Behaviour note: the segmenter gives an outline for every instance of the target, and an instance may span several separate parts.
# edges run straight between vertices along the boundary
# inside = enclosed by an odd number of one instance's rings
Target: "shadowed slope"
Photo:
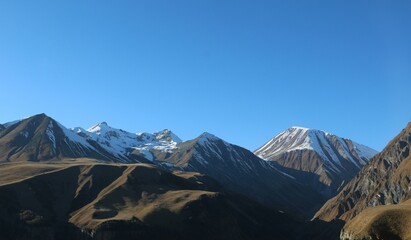
[[[93,239],[117,239],[121,238],[134,239],[206,239],[268,239],[275,235],[279,239],[293,239],[292,230],[297,224],[284,214],[264,207],[243,197],[225,192],[215,181],[198,173],[180,172],[172,173],[160,170],[153,165],[135,164],[131,165],[71,164],[56,164],[41,171],[39,165],[31,167],[25,162],[21,181],[3,178],[0,188],[0,222],[4,229],[2,236],[6,238],[55,239],[57,233],[60,239],[91,239],[91,236],[84,233],[93,233]],[[13,169],[6,165],[1,165],[0,168]],[[28,177],[30,169],[33,171],[33,177]]]
[[[315,217],[326,221],[330,221],[336,218],[347,220],[351,219],[366,208],[380,205],[395,204],[408,199],[410,197],[411,169],[411,158],[409,154],[411,145],[411,122],[407,127],[386,146],[382,152],[373,157],[370,161],[353,180],[344,187],[337,196],[331,199],[317,212]]]
[[[0,162],[21,161],[45,161],[67,157],[72,158],[87,157],[105,160],[110,160],[114,159],[108,154],[104,153],[104,151],[98,150],[85,140],[61,126],[58,122],[49,117],[44,114],[40,114],[23,120],[11,125],[4,130],[0,132]]]
[[[177,150],[168,155],[158,155],[156,159],[172,164],[177,167],[185,170],[199,172],[207,175],[215,179],[225,187],[231,190],[242,194],[258,201],[268,206],[275,206],[280,207],[284,210],[297,213],[307,217],[311,216],[321,205],[326,200],[312,189],[303,186],[293,178],[282,172],[273,164],[270,164],[259,158],[251,152],[238,146],[228,143],[223,140],[208,133],[204,133],[196,139],[179,144]]]

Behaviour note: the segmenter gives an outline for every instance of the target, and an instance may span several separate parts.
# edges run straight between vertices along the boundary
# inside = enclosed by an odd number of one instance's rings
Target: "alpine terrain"
[[[411,159],[410,155],[411,141],[411,124],[410,122],[404,130],[391,141],[387,145],[382,152],[373,157],[367,165],[334,197],[327,202],[315,215],[316,219],[327,221],[338,219],[348,221],[341,235],[343,239],[407,239],[411,236],[409,225],[409,202],[406,201],[411,197],[410,187],[411,179]]]
[[[348,139],[342,138],[324,131],[299,127],[291,127],[273,138],[253,152],[258,156],[270,163],[276,163],[282,166],[280,170],[285,172],[301,183],[312,187],[328,198],[336,194],[336,192],[357,174],[361,169],[377,152],[370,148],[352,141]]]
[[[308,217],[307,210],[319,205],[324,199],[273,167],[247,150],[230,144],[206,132],[194,140],[183,142],[169,130],[152,133],[131,133],[111,127],[104,121],[86,130],[78,127],[69,129],[43,113],[25,119],[4,124],[0,133],[0,203],[2,207],[0,218],[3,236],[7,239],[163,239],[270,239],[275,236],[279,239],[295,239],[295,230],[303,223],[290,215]]]
[[[142,133],[132,134],[120,129],[111,128],[108,124],[104,122],[96,125],[87,130],[80,128],[68,129],[53,119],[44,114],[40,114],[20,121],[11,122],[6,129],[0,132],[0,162],[21,161],[46,161],[69,157],[72,158],[87,157],[105,161],[114,162],[132,163],[139,162],[148,162],[152,159],[150,155],[149,150],[153,148],[157,150],[166,152],[175,147],[181,140],[169,130],[165,130],[151,134],[149,133]],[[136,150],[141,152],[144,158],[135,159],[129,154]]]
[[[316,229],[324,230],[323,223],[336,218],[349,220],[366,207],[391,203],[398,203],[408,198],[408,176],[406,161],[409,157],[410,127],[393,140],[382,153],[378,154],[367,164],[376,151],[365,146],[323,131],[297,127],[293,127],[275,137],[254,152],[228,142],[210,133],[206,132],[191,140],[184,141],[171,131],[167,129],[153,133],[133,133],[109,126],[105,121],[86,129],[80,127],[68,128],[43,113],[28,118],[0,125],[0,227],[2,231],[1,239],[97,239],[101,240],[132,239],[321,239]],[[344,186],[343,190],[323,207],[325,202]],[[316,222],[308,222],[317,211]],[[345,233],[352,235],[348,224]],[[342,229],[339,224],[335,231]],[[355,176],[354,180],[346,185]]]
[[[157,155],[157,160],[169,164],[175,168],[187,171],[192,171],[202,173],[212,177],[218,181],[227,188],[233,191],[238,192],[258,201],[268,206],[277,206],[284,210],[292,211],[307,218],[323,203],[324,199],[321,195],[297,182],[293,177],[279,170],[274,165],[270,164],[259,158],[247,149],[231,144],[209,133],[204,133],[195,139],[177,145],[177,150],[168,155],[162,154]]]

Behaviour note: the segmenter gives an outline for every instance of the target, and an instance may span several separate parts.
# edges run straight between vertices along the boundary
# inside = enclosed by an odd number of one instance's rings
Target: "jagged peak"
[[[107,129],[107,128],[111,128],[106,121],[104,121],[99,123],[98,123],[94,125],[88,129],[86,130],[89,132],[97,132],[101,131],[102,128]]]
[[[153,137],[154,135],[156,139],[160,141],[166,141],[171,142],[181,143],[182,141],[179,137],[170,130],[168,129],[164,129],[164,130],[153,133]]]
[[[304,127],[298,126],[293,126],[288,129],[302,130],[307,131],[312,129]]]
[[[172,131],[166,128],[167,129],[164,129],[160,131],[156,132],[157,133],[171,133]]]
[[[143,132],[137,133],[133,133],[120,129],[109,126],[107,122],[103,121],[103,122],[97,124],[87,129],[87,132],[98,135],[103,136],[109,134],[111,139],[113,134],[119,137],[125,137],[133,139],[134,138],[140,138],[141,141],[160,141],[180,143],[183,141],[169,129],[165,129],[161,131],[153,133]],[[73,130],[79,132],[77,131],[83,132],[83,128],[74,128]]]

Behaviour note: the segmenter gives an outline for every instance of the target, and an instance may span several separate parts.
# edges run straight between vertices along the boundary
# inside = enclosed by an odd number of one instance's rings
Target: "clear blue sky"
[[[253,150],[275,135],[287,128],[296,125],[325,130],[370,146],[380,151],[411,119],[410,95],[411,85],[411,1],[257,1],[228,0],[106,1],[102,0],[38,1],[0,1],[0,123],[44,112],[68,127],[81,126],[86,128],[97,122],[105,120],[112,126],[135,132],[147,131],[151,132],[168,128],[185,140],[193,138],[206,130],[228,141]]]

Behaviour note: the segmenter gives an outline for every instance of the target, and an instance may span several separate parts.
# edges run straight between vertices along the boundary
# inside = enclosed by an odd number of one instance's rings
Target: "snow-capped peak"
[[[294,126],[279,134],[273,138],[263,146],[255,151],[261,152],[265,152],[269,151],[271,155],[272,154],[280,153],[289,151],[298,150],[302,150],[306,149],[320,151],[325,142],[326,143],[329,142],[329,138],[333,138],[337,139],[341,141],[345,140],[327,132],[321,130],[306,128],[304,127]]]
[[[172,142],[180,143],[183,141],[180,138],[171,131],[167,129],[164,129],[164,130],[157,132],[153,133],[153,134],[157,140],[161,141],[165,141]]]
[[[341,167],[341,157],[351,161],[359,167],[359,164],[364,165],[371,157],[378,152],[363,145],[358,144],[348,139],[341,138],[337,136],[321,130],[312,129],[301,127],[291,127],[270,140],[264,145],[255,151],[255,154],[262,158],[267,160],[272,159],[281,154],[294,151],[311,150],[316,152],[325,162],[329,162],[333,165]],[[354,160],[356,158],[359,162]]]
[[[94,125],[88,129],[86,130],[89,132],[95,133],[97,134],[101,134],[101,132],[105,132],[110,129],[112,128],[108,125],[108,123],[104,121],[100,123]]]
[[[163,151],[170,151],[175,148],[177,144],[182,140],[169,130],[166,129],[155,133],[131,133],[120,129],[114,128],[108,125],[107,122],[101,122],[91,127],[87,130],[80,128],[74,128],[71,130],[80,136],[86,139],[95,141],[107,151],[121,158],[126,158],[132,149],[140,151],[148,159],[152,161],[153,157],[150,151],[152,149]]]

